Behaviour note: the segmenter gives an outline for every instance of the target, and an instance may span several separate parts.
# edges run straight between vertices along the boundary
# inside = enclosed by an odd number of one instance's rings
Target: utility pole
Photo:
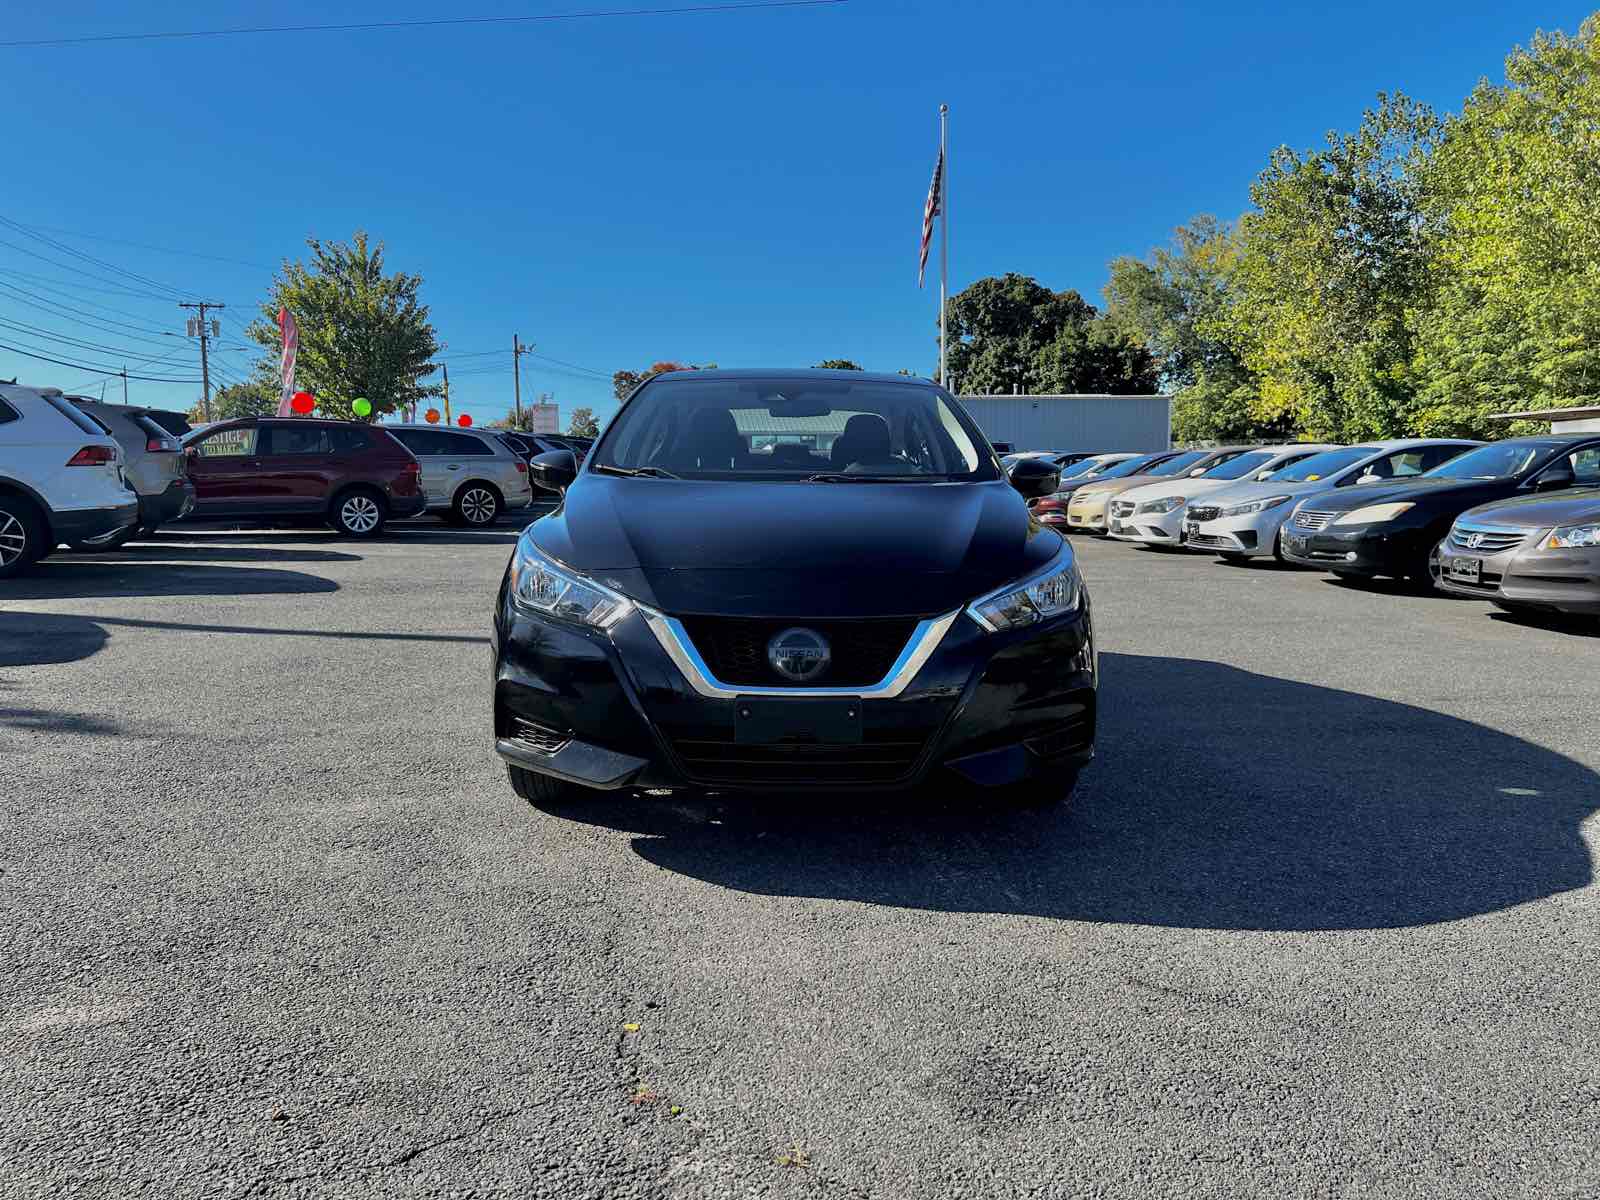
[[[206,318],[207,308],[222,310],[226,306],[219,302],[179,302],[179,308],[198,310],[198,318],[189,322],[190,335],[195,336],[196,330],[200,341],[202,380],[202,407],[206,422],[211,421],[208,352],[208,337],[212,327],[220,329],[219,323],[213,321],[209,328]]]
[[[123,384],[123,399],[125,407],[128,403],[128,382],[126,364],[124,364],[121,373]]]
[[[516,427],[519,431],[523,428],[522,413],[520,401],[520,355],[530,352],[533,347],[520,344],[519,335],[514,334],[513,341],[513,353]]]

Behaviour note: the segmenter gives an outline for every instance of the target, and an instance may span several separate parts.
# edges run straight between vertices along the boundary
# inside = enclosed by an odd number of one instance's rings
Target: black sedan
[[[1283,528],[1284,558],[1348,577],[1395,577],[1426,583],[1432,580],[1431,556],[1454,522],[1466,509],[1499,500],[1575,487],[1600,445],[1600,435],[1551,436],[1507,440],[1479,447],[1411,479],[1317,495],[1298,506]]]
[[[531,469],[565,492],[559,507],[523,532],[499,592],[493,631],[495,743],[519,795],[545,804],[605,789],[697,788],[743,792],[889,789],[953,779],[996,796],[1040,802],[1065,797],[1094,750],[1097,674],[1089,600],[1068,542],[1029,518],[1023,496],[1052,491],[1058,475],[1052,464],[1019,465],[1008,480],[970,416],[941,387],[905,377],[806,371],[700,371],[659,374],[629,397],[581,468],[564,451],[538,457]],[[771,451],[778,435],[801,439]]]

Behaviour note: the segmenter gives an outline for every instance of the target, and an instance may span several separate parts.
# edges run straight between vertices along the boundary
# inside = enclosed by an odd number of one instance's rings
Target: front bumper
[[[82,509],[53,509],[50,514],[51,534],[57,542],[94,543],[108,539],[139,522],[140,502],[131,495],[126,503],[110,507]]]
[[[1154,545],[1178,546],[1184,542],[1184,505],[1165,513],[1144,513],[1137,510],[1127,515],[1117,515],[1114,511],[1108,518],[1107,533],[1114,539]],[[1111,508],[1117,508],[1114,501]]]
[[[1271,555],[1273,551],[1277,534],[1283,518],[1269,510],[1233,517],[1218,517],[1197,522],[1186,515],[1184,542],[1185,548],[1194,552],[1246,556]]]
[[[138,524],[149,530],[180,520],[192,510],[195,500],[195,489],[187,478],[173,481],[163,492],[152,495],[140,495],[138,503]]]
[[[692,788],[745,792],[908,790],[946,771],[980,786],[1002,786],[1038,776],[1067,776],[1092,757],[1096,719],[1097,665],[1087,591],[1076,612],[1020,632],[991,635],[959,613],[897,694],[787,699],[752,687],[766,706],[835,705],[859,722],[859,741],[839,742],[793,738],[774,744],[752,744],[735,730],[747,697],[702,694],[638,610],[607,633],[532,617],[515,607],[502,587],[493,640],[493,693],[496,751],[519,766],[594,788]]]
[[[1573,615],[1600,615],[1600,548],[1542,550],[1537,547],[1550,530],[1537,530],[1519,545],[1491,555],[1454,546],[1448,539],[1441,543],[1431,564],[1435,585],[1448,593],[1485,599],[1507,608],[1539,609]],[[1473,583],[1453,573],[1451,564],[1478,561],[1479,582]]]
[[[1427,560],[1431,544],[1425,531],[1414,529],[1394,529],[1389,524],[1342,527],[1330,526],[1318,531],[1308,531],[1290,521],[1282,529],[1282,548],[1285,559],[1300,565],[1365,577],[1403,577],[1420,571]]]
[[[1068,505],[1068,528],[1092,532],[1104,532],[1107,520],[1107,511],[1111,497],[1104,494],[1099,494],[1080,499],[1076,496]]]

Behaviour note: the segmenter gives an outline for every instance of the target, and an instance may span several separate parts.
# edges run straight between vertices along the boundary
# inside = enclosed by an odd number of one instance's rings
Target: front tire
[[[452,514],[457,524],[472,528],[481,528],[493,525],[499,518],[502,508],[500,496],[494,489],[484,484],[472,483],[463,488],[457,495],[452,508]]]
[[[512,787],[519,797],[536,806],[552,806],[592,799],[598,794],[596,790],[507,763],[508,776]]]
[[[0,494],[0,579],[9,578],[24,572],[53,548],[47,544],[46,523],[38,507],[28,500],[8,494]]]
[[[369,539],[377,536],[382,532],[387,516],[387,508],[381,495],[371,488],[352,488],[340,494],[331,506],[328,521],[334,530],[342,536],[357,539]]]

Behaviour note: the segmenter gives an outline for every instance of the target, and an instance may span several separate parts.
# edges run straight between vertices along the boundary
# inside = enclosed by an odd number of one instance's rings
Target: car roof
[[[697,369],[665,372],[651,377],[647,382],[687,378],[707,380],[765,380],[790,379],[800,381],[823,379],[880,383],[892,383],[928,387],[936,386],[931,381],[920,377],[886,373],[820,368],[755,368],[727,368]]]

